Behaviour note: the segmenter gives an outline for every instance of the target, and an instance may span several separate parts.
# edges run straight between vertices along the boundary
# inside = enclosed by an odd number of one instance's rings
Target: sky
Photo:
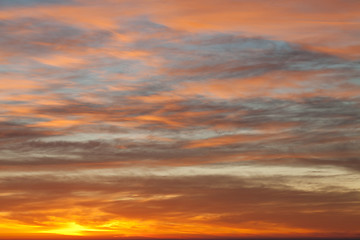
[[[104,239],[161,238],[165,239],[260,238],[360,237],[360,1],[355,0],[42,0],[0,0],[0,239]]]

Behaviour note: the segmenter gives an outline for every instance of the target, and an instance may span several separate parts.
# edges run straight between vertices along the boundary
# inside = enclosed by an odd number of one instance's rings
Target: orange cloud
[[[237,144],[235,143],[249,142],[262,140],[267,138],[269,136],[255,135],[232,135],[228,136],[222,136],[208,139],[191,141],[186,147],[188,148],[209,147],[216,147],[226,145]]]
[[[331,75],[332,72],[314,71],[273,71],[260,76],[240,79],[212,79],[206,82],[192,83],[186,83],[181,86],[178,91],[180,95],[204,95],[210,97],[229,99],[234,98],[247,98],[262,97],[300,99],[313,96],[322,96],[348,98],[355,97],[359,94],[359,86],[352,84],[339,84],[339,79],[334,79]],[[322,87],[326,84],[328,89]],[[317,84],[313,83],[316,78]]]

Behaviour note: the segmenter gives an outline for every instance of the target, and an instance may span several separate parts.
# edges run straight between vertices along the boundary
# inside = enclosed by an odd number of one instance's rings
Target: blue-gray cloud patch
[[[25,7],[47,5],[71,5],[76,3],[76,1],[72,0],[0,0],[0,7]]]

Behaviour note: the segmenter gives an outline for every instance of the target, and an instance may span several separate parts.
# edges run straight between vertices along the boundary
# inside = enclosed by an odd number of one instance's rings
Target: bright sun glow
[[[75,222],[69,222],[71,223],[67,223],[64,227],[50,230],[42,231],[44,233],[52,233],[64,235],[78,236],[82,236],[89,235],[85,233],[90,231],[92,232],[96,231],[100,231],[98,230],[90,228],[80,225]],[[102,229],[101,231],[103,231]]]

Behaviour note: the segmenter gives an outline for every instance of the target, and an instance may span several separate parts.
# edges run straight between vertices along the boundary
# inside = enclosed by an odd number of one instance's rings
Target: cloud
[[[2,35],[1,42],[3,46],[8,46],[2,48],[3,51],[11,55],[30,56],[37,56],[52,53],[75,51],[82,49],[83,50],[90,47],[97,47],[106,42],[109,37],[110,33],[105,31],[91,32],[69,25],[54,21],[47,21],[43,18],[27,18],[6,19],[2,19],[0,24]]]
[[[358,1],[322,0],[305,4],[301,1],[279,1],[275,4],[260,0],[251,1],[211,0],[206,3],[179,1],[78,1],[1,1],[0,38],[0,80],[0,237],[20,238],[19,229],[33,238],[66,235],[106,238],[136,236],[157,238],[256,237],[322,237],[357,236],[359,173],[359,100],[358,35]]]
[[[55,0],[16,0],[3,0],[0,2],[0,6],[3,7],[24,7],[35,6],[52,4],[59,5],[66,5],[76,3],[72,0],[59,1]]]
[[[99,182],[97,178],[86,179],[49,177],[28,177],[2,178],[2,191],[10,194],[3,198],[3,206],[7,206],[6,211],[10,212],[10,218],[29,224],[44,222],[43,228],[52,228],[58,225],[50,225],[47,212],[56,210],[51,217],[66,218],[67,214],[78,214],[80,225],[90,224],[96,222],[100,225],[115,219],[122,219],[126,221],[144,221],[146,226],[148,220],[157,221],[163,223],[171,221],[174,225],[169,232],[176,235],[176,231],[181,231],[181,227],[190,223],[200,228],[204,225],[219,226],[220,231],[225,229],[232,230],[239,229],[238,235],[243,231],[249,236],[253,235],[252,229],[257,229],[262,234],[271,233],[280,236],[282,228],[305,235],[309,233],[336,232],[342,232],[353,229],[359,216],[356,210],[356,204],[359,200],[358,193],[350,191],[342,192],[330,191],[310,192],[290,189],[279,186],[272,188],[269,182],[265,185],[261,184],[257,185],[250,179],[244,179],[222,176],[197,176],[185,178],[173,177],[162,178],[146,177],[140,178],[108,177]],[[353,224],[345,222],[340,226],[336,220],[340,218],[353,220]],[[81,215],[90,208],[94,210],[88,213],[87,221],[81,219]],[[159,230],[159,236],[166,233],[166,229]],[[42,201],[47,201],[49,205],[43,206]],[[79,209],[77,213],[73,211],[73,206]],[[71,205],[63,205],[66,201]],[[295,214],[300,218],[292,218]],[[97,218],[93,213],[102,217]],[[100,192],[102,197],[98,199]],[[137,233],[130,231],[129,234]]]
[[[357,159],[358,151],[357,147],[358,135],[352,129],[356,128],[359,115],[352,110],[356,102],[350,101],[336,100],[329,98],[320,98],[299,102],[280,100],[253,100],[228,102],[226,107],[220,102],[205,104],[200,101],[175,102],[171,109],[158,103],[129,105],[125,107],[116,105],[108,106],[74,103],[52,108],[40,108],[36,114],[43,116],[50,116],[54,119],[62,119],[70,115],[80,120],[69,120],[66,124],[47,119],[34,119],[38,124],[32,123],[29,133],[34,135],[19,142],[9,142],[11,135],[4,135],[3,149],[17,150],[15,165],[23,164],[30,168],[29,164],[49,166],[54,164],[66,167],[77,163],[84,167],[91,167],[95,163],[100,165],[140,163],[157,165],[196,164],[209,162],[248,161],[277,164],[300,164],[331,165],[358,169]],[[50,136],[37,135],[37,132],[52,133],[57,139]],[[17,132],[24,134],[24,130],[15,125]],[[106,122],[109,124],[101,126],[98,122]],[[12,165],[7,159],[3,164]],[[159,137],[151,139],[151,133]]]

